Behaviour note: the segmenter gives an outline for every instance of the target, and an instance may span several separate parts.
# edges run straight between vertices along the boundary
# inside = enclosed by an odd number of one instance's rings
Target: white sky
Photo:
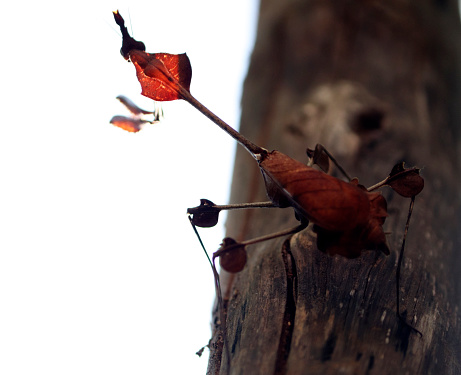
[[[210,338],[210,312],[214,297],[212,272],[187,219],[186,208],[198,205],[200,198],[207,198],[221,204],[227,203],[235,142],[187,103],[179,101],[164,104],[165,120],[136,134],[128,133],[109,124],[111,116],[128,114],[114,97],[124,94],[145,109],[152,108],[151,100],[141,97],[133,66],[119,55],[122,39],[110,28],[117,29],[111,11],[118,8],[130,29],[130,17],[135,38],[144,42],[148,52],[188,53],[193,69],[191,93],[221,118],[236,126],[239,119],[241,89],[253,43],[257,10],[256,0],[183,0],[151,1],[50,2],[44,1],[9,2],[1,8],[1,41],[0,206],[0,374],[205,374],[209,350],[199,359],[195,354]],[[200,231],[210,253],[216,250],[223,236],[223,219],[220,227]]]

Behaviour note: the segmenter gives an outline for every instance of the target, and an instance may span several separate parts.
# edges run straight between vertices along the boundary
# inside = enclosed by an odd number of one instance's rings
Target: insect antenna
[[[112,30],[117,34],[118,38],[119,40],[121,36],[121,35],[119,31],[115,28],[113,27],[111,23],[110,23],[105,20],[104,21],[111,29]]]
[[[189,213],[188,217],[192,227],[207,258],[212,270],[214,278],[215,290],[218,301],[218,305],[220,324],[222,334],[223,346],[226,351],[227,363],[227,368],[229,372],[230,366],[230,354],[228,345],[227,340],[227,331],[226,318],[224,312],[223,300],[220,282],[219,273],[217,272],[213,256],[213,262],[210,258],[201,238],[193,221]]]
[[[213,265],[211,260],[200,236],[195,225],[192,219],[190,214],[188,217],[188,218],[194,231],[205,254],[212,269],[213,269]]]
[[[415,200],[415,196],[413,195],[410,203],[409,210],[405,227],[404,234],[400,251],[398,261],[396,272],[396,310],[397,316],[402,323],[409,328],[414,331],[421,337],[424,335],[417,329],[408,323],[405,318],[401,315],[400,310],[400,281],[401,267],[403,259],[404,251],[405,247],[405,243],[408,231]]]
[[[133,22],[132,24],[131,16],[129,8],[126,10],[128,11],[130,26],[131,34],[134,38],[133,26],[132,28]]]

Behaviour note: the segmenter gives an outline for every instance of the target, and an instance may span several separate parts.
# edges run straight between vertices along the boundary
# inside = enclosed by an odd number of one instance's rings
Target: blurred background
[[[188,53],[193,69],[191,91],[194,96],[232,126],[238,126],[241,90],[254,40],[258,7],[257,1],[172,0],[167,2],[153,1],[81,2],[72,7],[66,2],[10,2],[2,7],[1,91],[0,160],[0,374],[7,374],[154,374],[176,373],[205,374],[209,349],[200,358],[195,354],[211,338],[210,323],[214,292],[212,272],[187,218],[186,209],[198,205],[201,197],[219,204],[227,203],[236,143],[191,106],[181,101],[162,103],[165,119],[161,123],[147,126],[135,135],[110,125],[111,116],[129,114],[115,98],[124,94],[144,109],[153,109],[152,101],[141,96],[134,68],[120,56],[121,37],[111,13],[118,8],[134,38],[145,42],[147,52]],[[224,234],[224,215],[216,228],[200,230],[209,253],[216,251]]]

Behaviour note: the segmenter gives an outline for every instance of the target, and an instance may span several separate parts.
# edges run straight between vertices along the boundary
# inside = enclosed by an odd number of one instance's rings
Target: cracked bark
[[[282,374],[286,373],[287,361],[290,351],[296,314],[297,284],[297,270],[295,261],[290,249],[289,241],[285,241],[282,247],[282,251],[281,253],[285,269],[286,279],[286,296],[285,309],[282,322],[282,326],[276,358],[275,371],[276,374]]]
[[[316,250],[316,239],[310,228],[295,236],[248,247],[248,266],[238,275],[222,274],[222,280],[226,305],[230,366],[220,350],[219,335],[213,337],[208,374],[223,374],[457,374],[461,373],[460,355],[461,335],[459,304],[461,285],[458,270],[461,266],[460,235],[456,232],[460,222],[459,170],[460,166],[460,57],[461,35],[456,1],[355,1],[261,0],[257,39],[244,89],[241,125],[242,133],[257,144],[270,149],[277,149],[300,161],[306,160],[305,149],[322,142],[351,175],[357,175],[365,186],[369,186],[385,177],[396,162],[403,160],[409,165],[424,167],[425,189],[417,199],[409,232],[401,280],[401,313],[425,335],[422,339],[408,330],[395,316],[395,269],[409,202],[384,189],[390,213],[383,229],[389,233],[390,257],[368,252],[354,260],[330,257]],[[230,213],[227,224],[228,234],[239,241],[296,225],[291,209],[261,210]],[[262,178],[252,158],[238,148],[231,197],[232,202],[258,201],[265,198]]]

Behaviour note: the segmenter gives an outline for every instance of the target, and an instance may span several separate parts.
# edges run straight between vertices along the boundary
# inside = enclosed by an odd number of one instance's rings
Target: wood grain
[[[424,168],[425,189],[417,199],[408,237],[401,282],[401,308],[407,320],[423,332],[423,338],[409,331],[395,316],[395,265],[407,214],[408,201],[386,189],[389,216],[384,227],[391,250],[390,257],[370,252],[354,260],[328,256],[317,250],[315,234],[309,228],[295,236],[249,247],[247,268],[235,276],[222,275],[225,298],[230,349],[230,372],[219,348],[219,336],[214,336],[208,374],[461,374],[460,275],[461,261],[459,176],[460,172],[461,32],[456,1],[351,1],[261,0],[257,38],[244,88],[241,127],[242,133],[257,144],[269,149],[277,149],[300,162],[305,160],[305,148],[323,143],[350,174],[358,176],[367,187],[385,177],[394,164],[402,160]],[[295,223],[292,209],[238,211],[229,215],[227,226],[229,236],[241,240],[289,227]],[[232,187],[231,202],[259,201],[265,198],[264,185],[258,168],[244,150],[238,150]]]

